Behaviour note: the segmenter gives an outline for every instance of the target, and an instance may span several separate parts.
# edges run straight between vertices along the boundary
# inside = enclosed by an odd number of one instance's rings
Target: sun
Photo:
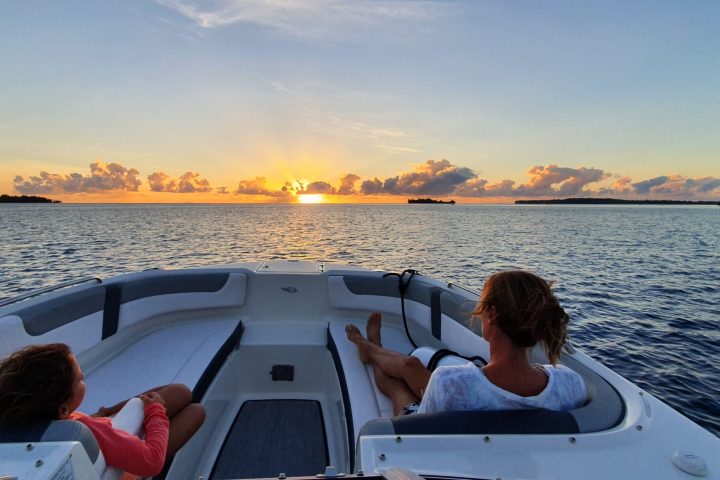
[[[298,197],[299,203],[306,204],[315,204],[324,202],[324,194],[299,194]]]

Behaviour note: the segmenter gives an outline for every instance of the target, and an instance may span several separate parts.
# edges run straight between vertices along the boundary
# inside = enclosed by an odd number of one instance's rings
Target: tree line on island
[[[514,204],[540,204],[544,205],[563,204],[598,205],[610,205],[614,204],[633,205],[720,205],[720,201],[701,201],[679,200],[631,200],[608,198],[567,198],[565,199],[524,200],[516,200]]]
[[[30,195],[32,196],[24,195],[19,196],[3,194],[0,197],[0,203],[62,203],[58,200],[54,200],[44,197]]]

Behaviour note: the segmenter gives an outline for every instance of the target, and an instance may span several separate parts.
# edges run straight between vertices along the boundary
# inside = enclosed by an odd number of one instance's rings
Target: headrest
[[[90,459],[94,464],[99,454],[99,446],[95,438],[87,426],[79,422],[72,420],[59,420],[55,421],[50,421],[38,422],[20,427],[12,426],[0,426],[0,443],[43,442],[76,441],[82,444]]]

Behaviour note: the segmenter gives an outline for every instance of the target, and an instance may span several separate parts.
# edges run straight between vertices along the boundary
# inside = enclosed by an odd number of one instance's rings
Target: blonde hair
[[[535,274],[520,270],[511,270],[497,273],[489,277],[485,284],[481,297],[473,314],[477,316],[487,312],[491,306],[495,311],[495,321],[504,334],[519,348],[529,348],[541,342],[550,363],[554,365],[558,362],[561,350],[565,344],[569,317],[561,306],[551,290],[553,282],[547,282]]]

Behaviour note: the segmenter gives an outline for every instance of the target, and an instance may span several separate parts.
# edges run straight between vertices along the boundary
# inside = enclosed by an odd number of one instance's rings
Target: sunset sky
[[[603,196],[632,198],[720,199],[720,1],[513,1],[159,0],[100,2],[26,0],[0,3],[0,193],[44,195],[70,202],[294,202],[302,192],[330,202],[395,202],[422,195],[467,202],[505,202],[520,198]]]

